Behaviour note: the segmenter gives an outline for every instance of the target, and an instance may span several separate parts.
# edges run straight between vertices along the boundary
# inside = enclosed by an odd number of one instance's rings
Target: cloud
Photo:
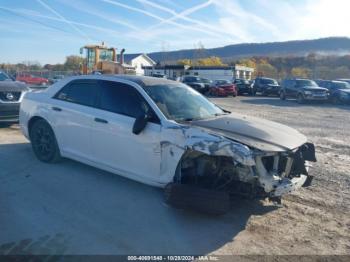
[[[47,4],[41,0],[35,0],[46,9],[57,16],[59,18],[67,24],[74,30],[83,37],[88,40],[91,41],[91,38],[89,36],[79,29],[79,28],[69,21],[63,16],[54,9]]]
[[[44,15],[41,14],[33,10],[23,9],[11,9],[4,7],[0,7],[0,9],[8,10],[14,13],[19,14],[26,17],[34,17],[58,22],[65,23],[68,21],[70,24],[83,27],[102,32],[111,36],[118,39],[121,33],[118,31],[113,30],[102,27],[97,26],[80,22],[78,22],[70,20],[64,20],[60,18]],[[94,42],[98,42],[100,40],[93,39],[90,41]]]
[[[104,20],[107,21],[111,22],[115,24],[121,25],[130,29],[134,30],[138,30],[140,29],[129,22],[118,18],[118,19],[114,16],[109,15],[105,12],[100,12],[97,8],[90,5],[86,2],[75,1],[67,0],[60,0],[60,2],[79,11],[95,16]]]
[[[139,2],[153,7],[168,13],[172,14],[173,16],[167,19],[165,19],[159,23],[148,28],[147,27],[147,31],[150,31],[163,25],[164,24],[172,22],[178,19],[181,19],[190,22],[199,26],[201,26],[195,28],[193,24],[191,27],[194,31],[195,30],[214,36],[218,37],[223,36],[215,32],[221,31],[216,29],[218,28],[209,25],[200,21],[190,18],[187,16],[189,15],[200,10],[209,6],[212,4],[212,0],[207,1],[198,5],[196,5],[186,9],[179,13],[176,12],[171,9],[147,0],[136,0]],[[209,29],[210,31],[207,30]]]
[[[159,21],[163,24],[170,24],[183,29],[193,31],[197,31],[202,33],[211,34],[213,33],[207,31],[207,30],[189,25],[186,25],[174,22],[173,20],[177,20],[175,19],[166,19],[152,13],[148,11],[138,8],[128,5],[124,4],[114,0],[100,0],[100,1],[114,5],[120,7],[136,12],[140,13],[153,18]],[[143,35],[147,36],[151,36],[153,34],[146,33]],[[143,31],[148,31],[152,29],[152,27],[150,27]],[[217,33],[216,36],[218,36]]]

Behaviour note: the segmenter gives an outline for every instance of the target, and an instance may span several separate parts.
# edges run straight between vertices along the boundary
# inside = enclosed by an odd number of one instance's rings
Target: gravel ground
[[[276,98],[262,98],[240,97],[239,99],[221,98],[212,99],[217,103],[228,109],[239,113],[263,118],[291,126],[307,136],[316,146],[316,151],[318,162],[314,163],[310,172],[315,176],[312,187],[306,188],[287,196],[283,200],[283,207],[262,215],[254,215],[250,217],[245,228],[234,240],[237,244],[233,244],[233,252],[249,254],[253,253],[264,254],[350,254],[350,177],[349,173],[350,167],[350,106],[338,106],[316,103],[301,105],[292,100],[282,101]]]
[[[0,254],[155,254],[273,254],[277,255],[290,254],[306,255],[319,254],[350,254],[350,177],[348,171],[350,167],[350,107],[314,104],[308,105],[299,105],[294,101],[281,101],[276,98],[249,97],[211,98],[226,109],[248,115],[256,116],[286,124],[305,134],[316,146],[318,161],[311,170],[315,178],[312,186],[284,197],[281,207],[277,207],[268,202],[257,202],[246,200],[233,203],[232,211],[223,217],[209,217],[168,207],[163,203],[161,190],[146,186],[76,162],[68,160],[56,165],[47,165],[36,160],[27,141],[21,134],[17,125],[0,129]]]

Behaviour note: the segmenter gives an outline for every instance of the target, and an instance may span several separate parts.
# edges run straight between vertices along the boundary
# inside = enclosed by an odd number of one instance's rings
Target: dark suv
[[[320,81],[319,85],[322,87],[327,88],[329,91],[329,99],[332,103],[336,104],[343,103],[350,103],[350,83],[344,81],[340,81],[322,80],[324,81]]]
[[[250,95],[254,95],[253,88],[252,82],[251,84],[248,80],[236,78],[233,82],[236,86],[236,88],[239,96],[240,95],[246,94]]]
[[[186,84],[199,92],[203,94],[209,91],[209,89],[212,85],[211,81],[195,76],[184,76],[182,80],[182,82]]]
[[[328,101],[328,89],[324,88],[318,86],[315,81],[307,79],[287,79],[282,82],[282,87],[280,93],[280,99],[284,100],[288,98],[297,98],[298,103],[302,103],[306,101],[312,101],[310,100],[319,101]]]
[[[13,81],[8,75],[0,71],[0,122],[14,122],[18,121],[19,113],[20,103],[25,92],[29,91],[25,84],[18,82]]]
[[[253,87],[254,91],[254,95],[256,93],[262,93],[260,94],[264,96],[273,95],[279,95],[280,89],[281,88],[277,81],[275,79],[262,77],[259,77],[255,79]]]

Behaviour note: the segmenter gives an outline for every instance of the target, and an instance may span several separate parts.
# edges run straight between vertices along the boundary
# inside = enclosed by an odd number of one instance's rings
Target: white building
[[[123,63],[129,65],[135,69],[136,73],[136,75],[144,75],[145,72],[144,71],[143,67],[151,66],[151,67],[156,65],[156,62],[151,59],[148,55],[144,54],[125,54],[123,59]]]
[[[197,76],[208,79],[212,80],[216,80],[221,79],[231,80],[235,78],[241,78],[251,80],[254,69],[252,68],[238,65],[232,66],[196,66],[172,65],[166,65],[164,66],[144,66],[144,75],[149,76],[156,74],[161,74],[165,75],[169,78],[174,79],[187,75]]]

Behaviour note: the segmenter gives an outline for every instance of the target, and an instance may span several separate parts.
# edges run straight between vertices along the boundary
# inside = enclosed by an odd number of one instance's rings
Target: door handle
[[[99,118],[96,118],[94,119],[96,123],[97,122],[106,124],[109,122],[107,120]]]
[[[62,109],[58,107],[52,107],[52,110],[57,111],[62,111]]]

